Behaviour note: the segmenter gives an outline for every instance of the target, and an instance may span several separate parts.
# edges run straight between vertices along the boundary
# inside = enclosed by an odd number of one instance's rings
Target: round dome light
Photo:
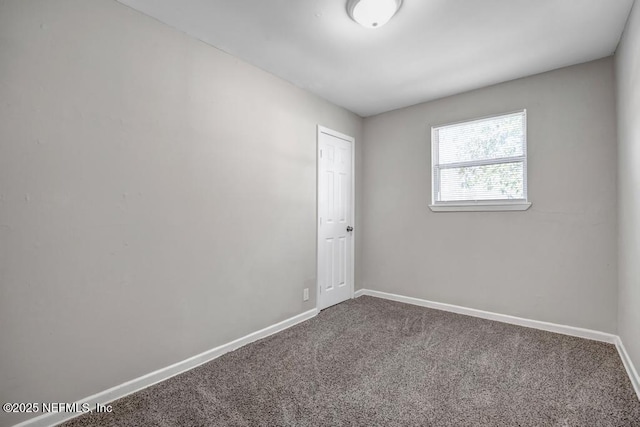
[[[354,21],[367,28],[378,28],[387,23],[395,14],[399,9],[403,0],[349,0],[347,4],[347,10],[349,15]]]

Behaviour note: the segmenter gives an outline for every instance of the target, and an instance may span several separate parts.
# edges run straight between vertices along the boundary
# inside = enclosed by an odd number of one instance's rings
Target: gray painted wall
[[[111,0],[4,0],[0,2],[0,354],[0,402],[64,402],[82,398],[169,365],[315,307],[315,290],[309,302],[302,303],[302,288],[315,286],[316,127],[318,123],[361,139],[361,118]],[[26,417],[11,417],[1,414],[0,425],[12,424]],[[360,146],[355,158],[359,167]]]
[[[363,230],[363,261],[361,282],[366,288],[545,321],[616,333],[617,309],[616,203],[616,131],[613,59],[605,59],[534,76],[391,112],[365,119]],[[430,157],[430,126],[516,110],[522,108],[528,110],[529,199],[534,205],[526,212],[491,212],[435,213],[428,208],[431,196]]]
[[[640,79],[640,5],[636,0],[616,56],[617,104],[618,121],[619,155],[618,189],[619,193],[618,213],[619,229],[619,313],[618,322],[619,334],[636,368],[640,370]]]

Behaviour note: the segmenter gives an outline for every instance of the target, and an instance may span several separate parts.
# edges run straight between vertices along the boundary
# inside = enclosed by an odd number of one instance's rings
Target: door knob
[[[351,226],[347,226],[346,230],[347,232],[351,232],[355,229]]]

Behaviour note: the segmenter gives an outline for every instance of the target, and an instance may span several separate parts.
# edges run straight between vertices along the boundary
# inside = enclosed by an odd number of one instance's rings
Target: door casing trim
[[[321,134],[329,135],[343,140],[350,143],[351,149],[351,209],[349,221],[354,230],[351,232],[352,236],[350,255],[352,260],[348,274],[350,278],[350,298],[354,299],[355,279],[355,257],[356,235],[358,231],[357,225],[355,222],[355,202],[356,198],[355,185],[355,138],[320,125],[318,123],[317,127],[316,150],[316,309],[319,311],[323,309],[320,304],[321,300],[321,287],[318,280],[319,264],[319,247],[320,241],[319,236],[320,232],[319,209],[319,190],[320,156],[320,138]]]

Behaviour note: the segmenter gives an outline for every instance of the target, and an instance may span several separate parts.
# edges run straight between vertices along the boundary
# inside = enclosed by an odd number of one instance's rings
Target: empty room
[[[0,426],[640,426],[640,5],[637,0],[0,0],[0,404]]]

